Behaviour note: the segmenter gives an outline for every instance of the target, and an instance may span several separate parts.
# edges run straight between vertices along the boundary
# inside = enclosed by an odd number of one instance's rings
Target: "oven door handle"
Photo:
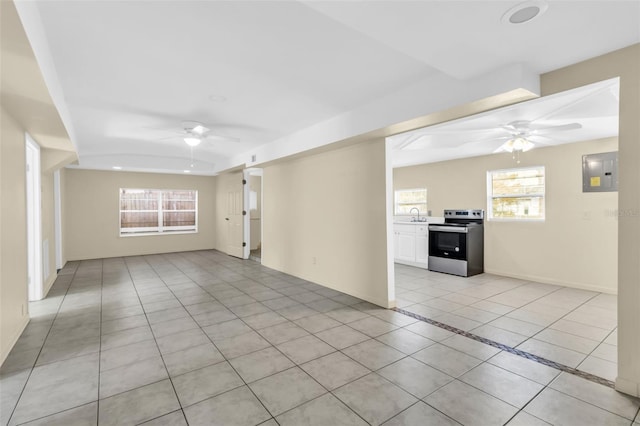
[[[468,229],[465,227],[461,228],[457,227],[444,226],[430,225],[428,229],[431,231],[449,232],[456,233],[468,233]]]

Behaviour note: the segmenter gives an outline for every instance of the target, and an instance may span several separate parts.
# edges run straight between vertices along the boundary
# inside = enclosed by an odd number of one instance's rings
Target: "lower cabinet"
[[[394,244],[395,262],[424,268],[428,268],[428,227],[426,223],[424,224],[394,224]]]

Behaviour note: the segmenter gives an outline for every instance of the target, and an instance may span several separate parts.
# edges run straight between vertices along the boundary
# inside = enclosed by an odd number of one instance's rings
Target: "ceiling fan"
[[[203,140],[214,140],[238,142],[239,138],[217,134],[212,131],[201,123],[196,121],[183,121],[181,130],[177,132],[185,143],[191,147],[198,146]],[[163,139],[173,139],[176,137],[174,136]]]
[[[510,133],[511,135],[493,139],[496,140],[502,140],[507,139],[505,143],[493,152],[525,152],[531,149],[535,146],[534,142],[541,145],[550,145],[543,140],[551,138],[547,134],[563,131],[574,130],[582,128],[581,124],[576,122],[561,125],[547,126],[535,126],[532,121],[526,120],[517,120],[499,127]]]
[[[508,152],[514,153],[514,159],[519,153],[528,151],[536,145],[552,145],[550,135],[557,132],[573,130],[582,128],[581,124],[576,122],[558,125],[547,125],[535,124],[535,120],[516,120],[499,126],[478,128],[460,127],[456,128],[446,124],[441,128],[424,128],[425,132],[414,134],[403,140],[395,148],[399,150],[410,149],[410,150],[436,148],[455,149],[465,145],[472,145],[482,144],[495,147],[498,143],[502,142],[493,153]]]

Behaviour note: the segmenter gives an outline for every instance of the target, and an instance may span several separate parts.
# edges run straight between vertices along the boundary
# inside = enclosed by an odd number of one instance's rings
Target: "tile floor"
[[[492,340],[592,374],[614,382],[617,374],[617,296],[485,274],[465,278],[433,272],[418,268],[396,264],[396,296],[398,307]]]
[[[313,283],[265,268],[255,262],[234,259],[215,251],[181,253],[75,262],[65,265],[47,298],[30,306],[32,320],[0,370],[0,424],[59,425],[340,425],[423,425],[427,424],[530,425],[640,425],[639,401],[602,386],[499,350]],[[575,324],[598,315],[608,298],[592,297],[578,303],[580,292],[548,288],[495,277],[463,281],[447,278],[438,281],[411,269],[398,268],[401,302],[421,306],[461,327],[476,330],[483,325],[488,336],[511,336],[515,341],[541,325],[530,321],[529,311],[557,316],[551,308],[574,302],[589,309],[578,311],[557,331],[592,340],[594,335],[578,336]],[[509,305],[538,295],[522,305],[558,293],[551,304],[540,304],[509,317],[520,306]],[[419,290],[415,283],[426,278],[434,284]],[[553,333],[538,341],[555,347]],[[598,339],[614,343],[610,331]],[[445,291],[434,283],[451,284]],[[504,323],[490,324],[502,318]]]

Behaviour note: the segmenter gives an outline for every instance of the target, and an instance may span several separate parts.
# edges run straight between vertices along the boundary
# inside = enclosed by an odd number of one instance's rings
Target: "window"
[[[545,168],[541,167],[525,168],[491,171],[487,172],[487,190],[489,219],[522,220],[545,220]]]
[[[427,188],[419,188],[415,189],[395,190],[395,215],[411,215],[411,209],[416,208],[420,211],[420,214],[427,215]]]
[[[197,190],[166,190],[144,189],[126,189],[120,188],[120,236],[197,232]]]

